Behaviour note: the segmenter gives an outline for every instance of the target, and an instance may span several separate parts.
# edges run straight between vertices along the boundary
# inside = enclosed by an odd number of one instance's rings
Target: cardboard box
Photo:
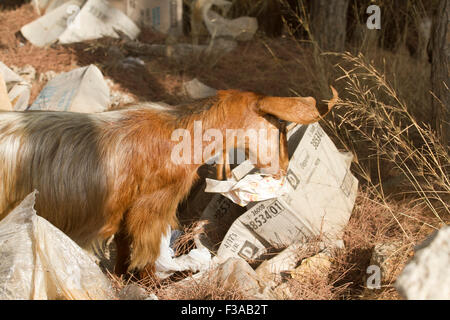
[[[276,247],[285,247],[296,241],[302,241],[321,235],[323,241],[332,243],[341,238],[343,229],[347,224],[351,214],[357,194],[358,182],[350,171],[351,157],[346,153],[339,152],[333,143],[318,123],[306,126],[296,126],[288,135],[288,139],[290,162],[288,169],[287,178],[289,189],[288,193],[278,198],[264,201],[247,206],[248,210],[236,219],[227,232],[217,252],[217,256],[222,260],[232,257],[239,257],[249,260],[253,260],[266,253],[268,249]],[[219,196],[206,208],[203,214],[203,218],[209,218],[214,216],[214,209],[223,196]],[[233,216],[239,206],[232,203],[229,210]],[[217,223],[217,219],[212,219],[211,223]]]
[[[162,33],[167,33],[171,30],[176,34],[182,34],[182,24],[183,0],[127,0],[127,14],[136,24],[147,27],[150,27]]]
[[[109,88],[106,83],[100,70],[94,65],[90,65],[85,67],[75,69],[69,72],[60,74],[48,82],[34,102],[28,110],[39,110],[66,111],[86,113],[93,113],[106,111],[110,103],[110,99]]]

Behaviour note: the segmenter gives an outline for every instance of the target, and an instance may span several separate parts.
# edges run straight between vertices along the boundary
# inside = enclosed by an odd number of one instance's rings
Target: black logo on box
[[[353,187],[353,181],[352,176],[350,172],[350,170],[349,169],[344,177],[344,178],[340,187],[346,197],[350,197],[349,196]]]
[[[250,242],[249,241],[245,241],[245,242],[238,254],[241,257],[245,259],[251,259],[257,254],[258,250],[258,248]]]
[[[298,186],[300,181],[299,179],[291,169],[289,169],[287,173],[286,177],[288,181],[293,188],[295,190],[296,190]]]

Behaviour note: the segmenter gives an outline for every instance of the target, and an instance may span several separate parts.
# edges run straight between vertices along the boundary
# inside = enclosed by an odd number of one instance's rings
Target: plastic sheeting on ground
[[[0,300],[9,299],[108,299],[115,298],[109,281],[91,258],[74,242],[62,232],[43,218],[37,215],[34,206],[37,190],[30,194],[11,212],[0,222]]]

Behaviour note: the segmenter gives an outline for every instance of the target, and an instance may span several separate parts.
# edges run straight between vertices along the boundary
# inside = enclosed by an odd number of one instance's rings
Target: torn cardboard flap
[[[0,110],[17,111],[21,111],[25,110],[28,106],[30,96],[31,92],[31,84],[26,81],[20,76],[0,61],[0,76],[3,78],[5,86],[3,89],[3,97],[0,97],[0,104],[1,102]],[[5,97],[5,89],[8,95]],[[2,95],[0,92],[0,96]]]
[[[258,202],[243,214],[233,223],[223,239],[216,255],[222,259],[239,256],[249,260],[255,259],[265,253],[268,248],[279,247],[285,247],[296,241],[303,241],[312,237],[321,236],[323,241],[332,242],[339,239],[350,217],[356,197],[358,182],[350,171],[351,155],[339,152],[333,143],[318,123],[306,126],[297,126],[288,133],[288,145],[290,161],[286,178],[287,182],[287,193],[274,199]],[[206,207],[203,217],[211,216]]]
[[[0,74],[0,110],[11,111],[13,110],[12,107],[10,100],[8,96],[8,93],[5,81],[4,81],[1,71]]]

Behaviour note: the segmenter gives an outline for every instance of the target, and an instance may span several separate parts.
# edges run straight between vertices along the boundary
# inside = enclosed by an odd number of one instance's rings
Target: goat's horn
[[[323,114],[320,113],[316,106],[316,100],[312,97],[265,97],[259,101],[259,107],[261,111],[274,115],[280,119],[301,124],[307,124],[317,122],[323,117],[332,109],[339,99],[337,91],[331,85],[331,89],[333,93],[333,97],[328,103],[328,110]]]

